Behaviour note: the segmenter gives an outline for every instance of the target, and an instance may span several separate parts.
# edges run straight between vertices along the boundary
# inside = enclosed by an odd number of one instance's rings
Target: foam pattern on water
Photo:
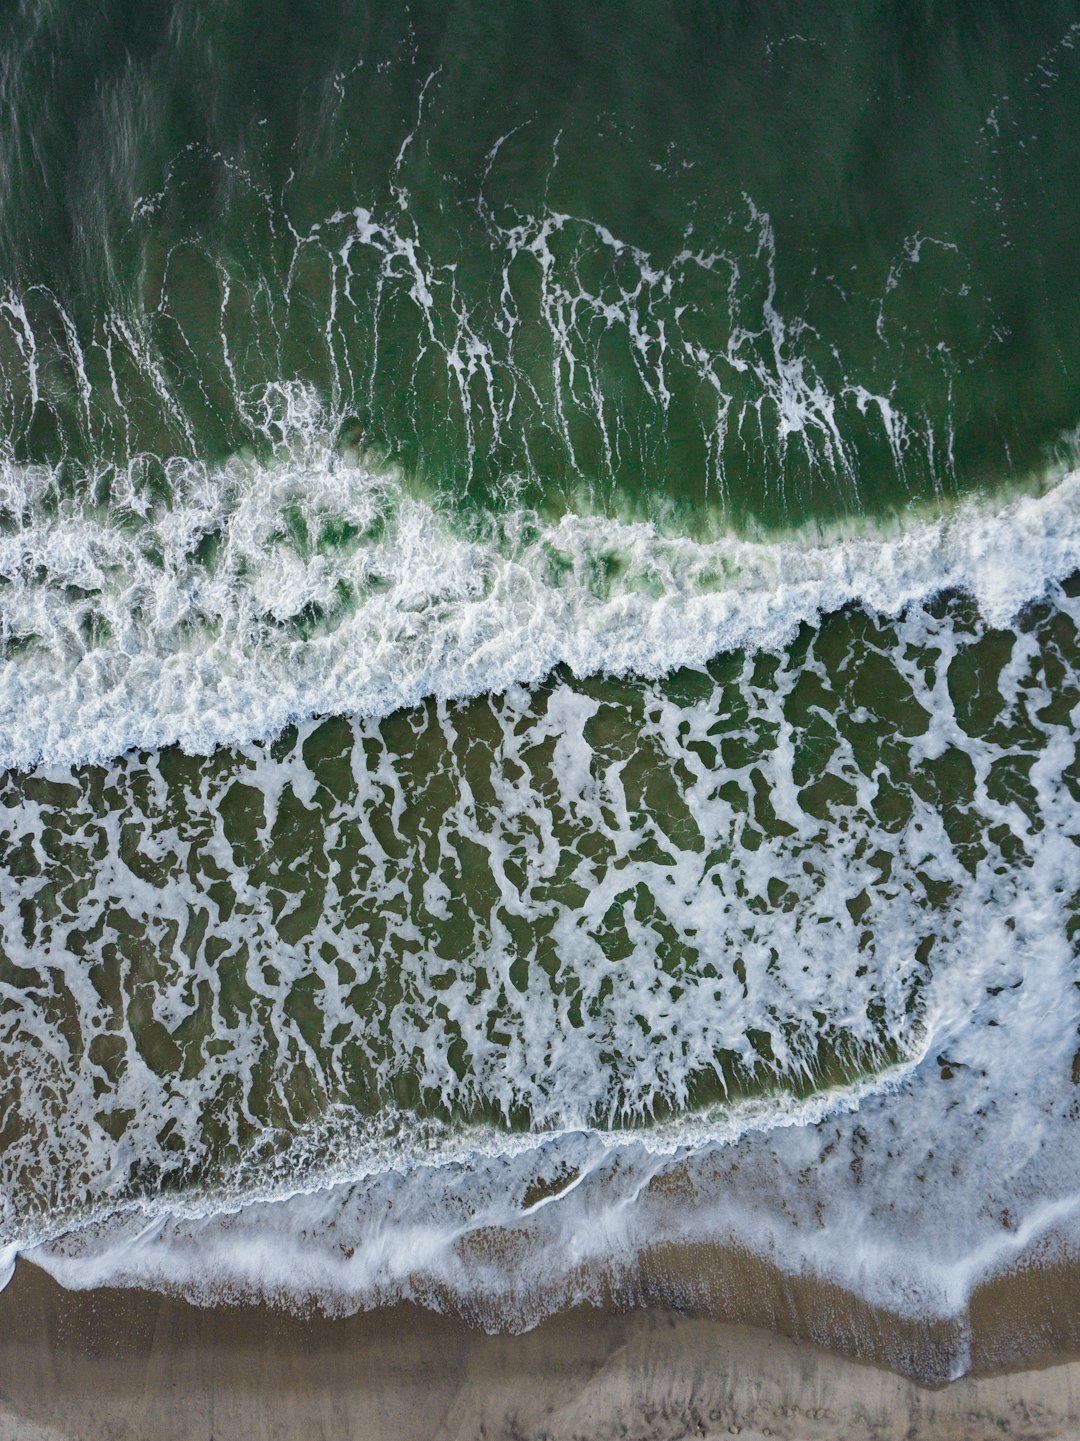
[[[192,752],[269,735],[312,714],[384,715],[429,695],[453,699],[538,680],[562,662],[581,675],[600,670],[654,676],[740,646],[781,646],[801,624],[856,599],[888,613],[953,586],[973,592],[988,620],[1000,624],[1080,563],[1080,473],[1073,471],[1047,492],[851,536],[699,541],[666,535],[651,523],[572,515],[555,524],[520,509],[465,525],[432,501],[411,496],[395,473],[376,472],[318,440],[319,407],[312,393],[288,392],[295,446],[270,466],[239,458],[220,468],[175,461],[168,503],[152,504],[129,469],[112,477],[130,488],[99,513],[81,497],[65,502],[48,469],[7,466],[0,471],[3,510],[12,523],[0,537],[0,636],[6,661],[0,673],[0,760],[9,765],[106,759],[130,747],[178,743]]]
[[[969,602],[954,599],[889,622],[856,608],[803,633],[780,656],[731,656],[656,684],[592,685],[563,678],[458,707],[432,702],[380,722],[312,722],[275,743],[194,759],[176,751],[8,778],[3,814],[4,1051],[15,1077],[3,1115],[7,1239],[32,1242],[115,1212],[129,1219],[63,1244],[54,1260],[67,1278],[120,1274],[211,1285],[197,1258],[210,1246],[213,1282],[364,1301],[446,1288],[520,1317],[566,1299],[578,1267],[674,1236],[743,1239],[793,1265],[815,1265],[896,1304],[954,1308],[980,1266],[1006,1258],[1077,1194],[1068,1144],[1077,1038],[1077,603],[1058,587],[1014,632],[989,628]],[[293,1279],[242,1238],[298,1220],[305,1235],[283,1247]],[[245,1197],[302,1191],[311,1199],[244,1213],[208,1232],[191,1215],[235,1210]],[[524,1232],[512,1267],[480,1242],[493,1225]]]
[[[1072,270],[1080,29],[1067,3],[1028,19],[870,8],[646,7],[638,20],[579,5],[554,30],[509,7],[294,2],[268,21],[243,0],[155,7],[28,0],[0,30],[0,271],[0,1246],[0,1282],[21,1249],[73,1286],[119,1281],[355,1307],[407,1296],[514,1327],[577,1299],[701,1299],[715,1248],[730,1242],[917,1316],[958,1314],[978,1277],[1038,1248],[1078,1251],[1078,647],[1077,294]]]
[[[647,515],[717,509],[733,524],[857,513],[884,475],[890,505],[934,500],[971,484],[957,469],[954,386],[969,352],[926,298],[943,293],[967,323],[999,344],[994,299],[953,240],[911,234],[866,277],[804,287],[782,283],[773,220],[751,197],[649,250],[592,217],[544,205],[534,212],[490,198],[508,133],[495,143],[471,201],[433,225],[421,157],[424,85],[417,119],[388,174],[319,219],[302,220],[240,164],[194,144],[173,158],[162,192],[136,199],[122,244],[132,255],[138,283],[102,294],[98,310],[41,282],[0,293],[0,435],[11,458],[103,470],[73,483],[78,491],[124,500],[124,470],[135,467],[142,488],[161,494],[172,486],[170,456],[187,459],[282,438],[290,421],[281,397],[294,375],[313,388],[337,423],[399,453],[409,468],[485,504],[524,492],[555,510],[580,502]],[[182,221],[209,182],[233,191],[224,234]],[[978,468],[1001,477],[1009,467],[1004,453]],[[822,310],[817,325],[796,307]]]
[[[83,244],[0,291],[0,764],[100,762],[129,748],[179,744],[193,752],[269,736],[314,714],[384,715],[430,695],[452,699],[539,680],[555,666],[655,676],[737,646],[782,646],[801,624],[855,600],[892,613],[943,588],[966,587],[996,624],[1080,563],[1071,398],[1027,434],[1023,399],[984,413],[992,361],[1011,333],[979,249],[923,228],[853,246],[839,277],[753,194],[711,188],[673,151],[638,175],[657,211],[647,244],[617,194],[564,189],[556,128],[528,204],[518,171],[540,132],[512,124],[459,173],[442,147],[450,84],[437,66],[413,83],[399,53],[381,65],[408,106],[336,171],[288,136],[286,173],[260,121],[237,152],[160,137],[155,166],[123,154],[128,208],[118,214],[107,174],[86,177],[109,192],[109,235],[82,224]],[[324,75],[318,134],[342,137],[377,78],[358,68]],[[139,135],[150,120],[133,72],[114,95],[116,135]],[[601,127],[601,144],[635,176],[643,158]],[[1003,510],[1002,482],[1011,477],[1028,492]],[[173,39],[181,51],[203,43],[179,21]],[[25,93],[28,124],[53,123]],[[997,203],[977,197],[984,225]]]

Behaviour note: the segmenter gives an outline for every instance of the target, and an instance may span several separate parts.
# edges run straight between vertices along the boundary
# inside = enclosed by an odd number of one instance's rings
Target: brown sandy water
[[[1077,1271],[1021,1272],[980,1289],[971,1306],[976,1373],[944,1387],[929,1387],[881,1366],[884,1357],[932,1366],[937,1340],[933,1330],[875,1313],[838,1290],[794,1283],[750,1261],[723,1258],[729,1318],[662,1308],[576,1308],[520,1336],[486,1335],[449,1316],[406,1305],[337,1320],[264,1308],[196,1308],[183,1301],[135,1290],[65,1291],[25,1262],[0,1300],[0,1439],[7,1441],[259,1441],[303,1436],[311,1441],[472,1441],[475,1437],[561,1441],[743,1436],[744,1441],[971,1441],[984,1437],[1064,1441],[1080,1430],[1080,1365],[1074,1303]],[[701,1257],[686,1256],[685,1264],[701,1275]],[[1008,1352],[1012,1369],[996,1370]]]

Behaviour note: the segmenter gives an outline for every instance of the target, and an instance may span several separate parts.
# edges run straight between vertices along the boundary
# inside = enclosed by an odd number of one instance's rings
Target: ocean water
[[[1080,963],[1080,284],[1080,5],[985,3],[476,4],[17,0],[0,23],[0,808],[0,1251],[28,1255],[73,1287],[123,1282],[348,1310],[410,1296],[492,1326],[524,1326],[575,1300],[631,1296],[642,1258],[697,1245],[745,1249],[908,1316],[957,1318],[978,1281],[1029,1256],[1074,1256],[1080,1237]]]

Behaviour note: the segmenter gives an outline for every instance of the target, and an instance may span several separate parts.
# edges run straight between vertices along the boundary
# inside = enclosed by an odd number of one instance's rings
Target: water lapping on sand
[[[991,9],[976,31],[951,7],[800,10],[570,7],[557,28],[487,6],[295,1],[272,19],[248,4],[80,7],[30,0],[0,26],[0,85],[13,121],[0,138],[0,759],[0,1246],[32,1254],[70,1286],[119,1281],[352,1308],[407,1296],[518,1328],[579,1298],[685,1299],[726,1284],[708,1258],[733,1247],[913,1316],[957,1315],[983,1273],[1076,1238],[1078,678],[1075,222],[1077,25],[1069,4],[1048,4],[1023,27]]]
[[[172,750],[91,767],[38,769],[6,786],[4,945],[19,980],[5,989],[5,1047],[21,1061],[5,1117],[8,1232],[71,1285],[116,1279],[178,1285],[192,1294],[253,1291],[348,1308],[408,1295],[513,1326],[614,1285],[633,1295],[640,1256],[668,1243],[730,1243],[836,1280],[890,1309],[952,1315],[977,1279],[1050,1235],[1066,1245],[1080,1188],[1066,1139],[1076,1105],[1077,601],[1057,584],[1010,629],[996,628],[962,595],[886,617],[858,605],[804,628],[782,651],[732,654],[654,682],[556,678],[458,706],[435,700],[385,719],[312,721],[266,745],[192,758]]]

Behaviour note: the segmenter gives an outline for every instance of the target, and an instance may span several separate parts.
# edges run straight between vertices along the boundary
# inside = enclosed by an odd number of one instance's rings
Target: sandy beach
[[[552,1318],[524,1336],[487,1335],[456,1319],[408,1306],[346,1318],[298,1317],[266,1307],[207,1308],[141,1291],[65,1292],[42,1272],[22,1261],[0,1301],[0,1441],[268,1441],[302,1436],[310,1441],[473,1441],[477,1437],[588,1441],[619,1437],[658,1441],[690,1436],[785,1441],[973,1441],[977,1438],[1069,1438],[1080,1434],[1080,1360],[1056,1356],[1054,1364],[965,1378],[937,1388],[773,1330],[653,1308],[621,1312],[580,1309]],[[1074,1277],[1022,1281],[1010,1300],[1071,1293]],[[981,1299],[983,1332],[994,1330],[989,1293]],[[1052,1341],[1030,1313],[1029,1337]],[[792,1291],[789,1321],[804,1303]]]

